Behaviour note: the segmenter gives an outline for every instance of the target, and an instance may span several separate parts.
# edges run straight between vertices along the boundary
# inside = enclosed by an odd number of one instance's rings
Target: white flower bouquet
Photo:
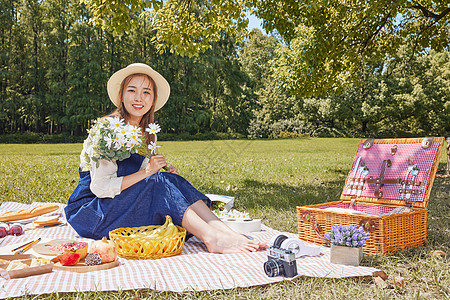
[[[154,155],[158,146],[156,144],[156,135],[160,130],[159,124],[150,124],[146,131],[155,135],[155,142],[150,142],[147,149],[142,139],[142,132],[140,127],[123,123],[125,120],[114,117],[97,119],[95,123],[88,132],[89,134],[84,143],[84,147],[85,151],[81,154],[81,160],[85,162],[89,170],[95,164],[98,168],[100,159],[104,159],[110,161],[114,160],[121,161],[126,159],[135,153],[140,153],[147,157]]]

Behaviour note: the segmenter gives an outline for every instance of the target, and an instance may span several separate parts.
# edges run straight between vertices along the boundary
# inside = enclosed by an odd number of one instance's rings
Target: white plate
[[[25,219],[13,221],[10,221],[6,222],[10,225],[15,224],[27,224],[32,222],[36,220],[37,218],[38,217],[34,217],[26,219]]]

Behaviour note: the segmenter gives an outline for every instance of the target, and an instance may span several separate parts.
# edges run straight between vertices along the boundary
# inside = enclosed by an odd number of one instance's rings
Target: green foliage
[[[389,86],[390,78],[380,83],[383,71],[373,72],[377,64],[386,63],[404,49],[410,58],[433,50],[439,52],[448,50],[450,9],[447,2],[433,0],[418,2],[409,0],[391,1],[330,1],[262,0],[234,1],[217,0],[145,1],[129,0],[124,3],[111,1],[106,4],[98,0],[84,0],[93,15],[93,20],[118,34],[137,26],[137,18],[148,18],[154,34],[152,40],[158,50],[168,47],[172,52],[192,56],[205,51],[224,34],[236,35],[246,24],[245,11],[250,11],[263,20],[263,28],[276,34],[284,41],[275,49],[275,41],[255,31],[240,53],[242,66],[253,82],[249,90],[258,96],[257,101],[250,101],[243,107],[251,109],[257,121],[252,123],[258,128],[258,123],[270,122],[268,126],[281,119],[300,119],[312,124],[312,135],[333,135],[367,133],[379,135],[397,135],[446,134],[448,130],[445,103],[431,95],[431,90],[422,90],[420,84],[411,83],[415,90],[396,94]],[[210,112],[211,129],[222,131],[221,123],[230,129],[228,108],[230,102],[224,99]],[[201,111],[192,119],[199,120],[207,119],[208,112]],[[191,132],[198,130],[196,123],[190,122],[187,130]],[[221,119],[214,115],[218,108],[221,112]],[[432,111],[420,110],[420,107],[430,107]],[[422,117],[429,114],[429,119]],[[439,121],[428,121],[435,118]]]
[[[278,87],[274,82],[285,82],[284,75],[291,72],[283,73],[278,65],[286,62],[276,56],[270,63],[272,67],[265,76],[273,80],[266,83],[258,98],[259,109],[255,112],[256,118],[249,129],[250,136],[255,136],[255,132],[263,136],[277,136],[277,132],[269,128],[281,120],[293,119],[304,122],[304,131],[313,136],[370,136],[374,137],[417,136],[431,135],[436,136],[447,136],[450,132],[449,106],[450,100],[450,59],[449,52],[445,51],[438,53],[431,51],[429,55],[412,56],[408,48],[404,47],[396,55],[366,67],[358,75],[364,84],[351,84],[340,90],[320,97],[302,97],[300,92]],[[267,123],[264,128],[261,123]]]
[[[139,19],[143,16],[143,11],[147,9],[158,9],[163,5],[163,1],[159,0],[146,0],[136,1],[132,0],[114,1],[90,0],[79,0],[88,7],[93,16],[93,22],[104,30],[111,29],[117,34],[120,35],[130,32],[131,28],[139,25],[140,21]]]
[[[243,69],[248,75],[255,85],[255,89],[258,90],[266,84],[268,80],[267,76],[270,72],[270,61],[275,58],[275,49],[277,48],[278,42],[272,37],[265,35],[258,29],[253,29],[249,36],[248,41],[243,45],[239,55],[239,59]]]
[[[101,26],[104,30],[109,30],[119,36],[130,32],[133,28],[138,26],[143,19],[149,22],[152,29],[156,31],[156,35],[151,38],[159,52],[168,48],[170,52],[192,57],[211,48],[211,43],[220,41],[224,32],[230,35],[236,35],[246,28],[248,21],[245,16],[245,7],[246,1],[238,0],[229,1],[221,0],[211,0],[207,1],[201,0],[169,0],[165,1],[157,0],[149,0],[145,1],[137,0],[115,1],[89,0],[81,0],[86,4],[92,15],[94,23]]]
[[[117,33],[122,34],[137,26],[140,18],[149,18],[152,29],[156,31],[153,41],[159,50],[169,47],[171,51],[190,56],[195,55],[211,47],[210,43],[219,41],[223,33],[234,35],[241,32],[247,25],[246,12],[250,11],[263,20],[263,27],[269,32],[276,32],[287,44],[280,52],[282,58],[279,71],[284,74],[283,83],[287,88],[304,96],[319,96],[331,91],[338,91],[350,83],[361,83],[361,78],[357,75],[364,67],[396,53],[404,44],[418,54],[430,48],[438,52],[448,48],[449,35],[448,31],[450,11],[447,2],[435,0],[419,2],[409,0],[391,1],[335,1],[261,0],[174,0],[164,1],[154,0],[140,1],[136,0],[118,1],[84,0],[93,15],[94,22]]]
[[[31,144],[35,143],[44,144],[72,143],[79,143],[83,142],[86,136],[74,136],[66,133],[54,134],[47,134],[31,132],[23,132],[25,133],[6,134],[0,135],[0,144]]]
[[[250,3],[255,9],[255,14],[263,20],[263,27],[269,32],[276,31],[287,44],[279,49],[281,57],[278,71],[287,90],[302,96],[318,96],[339,91],[350,83],[364,83],[358,75],[366,66],[382,60],[386,57],[395,55],[402,46],[408,47],[412,54],[422,53],[430,49],[437,51],[448,50],[450,10],[446,1],[426,1],[425,3],[407,0],[395,1],[340,1],[254,0]]]
[[[96,118],[108,114],[115,109],[106,93],[106,82],[111,74],[131,63],[138,62],[147,63],[163,74],[171,84],[171,97],[169,103],[155,115],[164,131],[170,133],[186,133],[190,136],[213,130],[231,134],[245,134],[249,121],[253,116],[251,108],[254,102],[252,91],[246,87],[251,85],[249,78],[241,69],[237,53],[237,37],[223,34],[206,52],[191,58],[168,52],[160,52],[152,41],[157,35],[148,18],[139,18],[129,29],[126,35],[120,36],[92,25],[91,15],[84,4],[77,1],[59,0],[30,1],[5,3],[5,14],[1,15],[0,31],[5,33],[0,41],[0,134],[31,131],[52,134],[68,133],[73,136],[83,136]],[[104,7],[121,3],[107,2]]]
[[[252,120],[248,129],[248,138],[277,138],[300,137],[309,136],[310,129],[304,121],[296,119],[283,119],[275,122],[271,124],[260,119],[256,118],[257,119]]]
[[[0,134],[32,132],[46,134],[85,136],[93,120],[110,112],[116,107],[109,101],[106,91],[106,81],[112,73],[133,62],[147,62],[169,80],[171,87],[171,100],[155,115],[165,134],[181,134],[183,140],[198,136],[204,138],[210,130],[228,136],[240,135],[278,137],[281,132],[307,134],[314,136],[412,136],[449,134],[449,51],[434,51],[446,47],[448,16],[445,4],[427,1],[428,12],[418,4],[400,1],[394,3],[346,1],[323,2],[281,1],[272,7],[273,1],[204,0],[162,1],[92,1],[46,0],[0,1],[2,12],[0,19]],[[263,18],[266,29],[274,31],[282,42],[255,29],[243,43],[240,28],[246,24],[244,13],[249,8]],[[283,122],[299,124],[287,128]],[[443,13],[439,16],[433,15],[430,11]],[[93,26],[98,21],[104,28]]]

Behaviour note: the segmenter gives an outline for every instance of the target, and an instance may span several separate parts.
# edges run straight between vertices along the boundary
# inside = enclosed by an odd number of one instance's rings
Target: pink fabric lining
[[[408,171],[408,157],[414,158],[414,162],[419,168],[419,174],[416,176],[415,181],[422,181],[424,185],[412,187],[413,189],[422,191],[420,195],[413,195],[408,199],[405,198],[402,200],[423,202],[426,189],[434,160],[438,149],[439,143],[433,143],[428,149],[423,149],[420,143],[412,144],[374,144],[370,149],[364,149],[360,143],[354,164],[356,164],[357,157],[361,157],[365,164],[369,169],[369,173],[366,178],[372,177],[377,178],[380,173],[383,160],[390,159],[392,163],[391,167],[385,167],[385,178],[400,178],[405,181]],[[397,200],[401,199],[401,193],[398,191],[403,188],[403,184],[386,184],[381,187],[383,194],[382,198]],[[366,189],[361,192],[361,197],[374,197],[375,188],[375,184],[365,184],[364,186]],[[352,167],[347,180],[347,186],[344,187],[344,195],[351,195],[348,190],[350,183],[349,179],[353,177],[353,165]],[[391,148],[396,145],[397,149],[396,155],[391,155]],[[412,174],[408,174],[407,180],[412,180]],[[360,174],[358,165],[356,177]]]
[[[367,213],[368,214],[378,216],[382,214],[389,213],[396,208],[392,207],[378,206],[373,205],[357,204],[352,208],[355,210]],[[316,207],[315,208],[323,209],[330,208],[337,208],[350,209],[350,203],[346,203],[342,202],[342,203],[332,205],[328,205]]]

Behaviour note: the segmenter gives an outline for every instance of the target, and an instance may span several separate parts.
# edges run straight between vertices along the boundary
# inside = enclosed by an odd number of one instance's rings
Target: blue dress
[[[165,220],[165,215],[170,215],[176,225],[181,226],[184,213],[188,207],[199,200],[204,200],[210,205],[209,199],[202,193],[197,190],[181,176],[166,172],[159,172],[146,178],[124,190],[113,198],[97,198],[90,189],[91,178],[89,171],[79,171],[80,176],[78,185],[70,197],[65,212],[68,222],[80,236],[98,240],[104,236],[109,237],[109,231],[122,227],[134,227],[163,224]],[[129,158],[117,163],[117,176],[125,176],[138,172],[144,159],[142,155],[134,154]]]

